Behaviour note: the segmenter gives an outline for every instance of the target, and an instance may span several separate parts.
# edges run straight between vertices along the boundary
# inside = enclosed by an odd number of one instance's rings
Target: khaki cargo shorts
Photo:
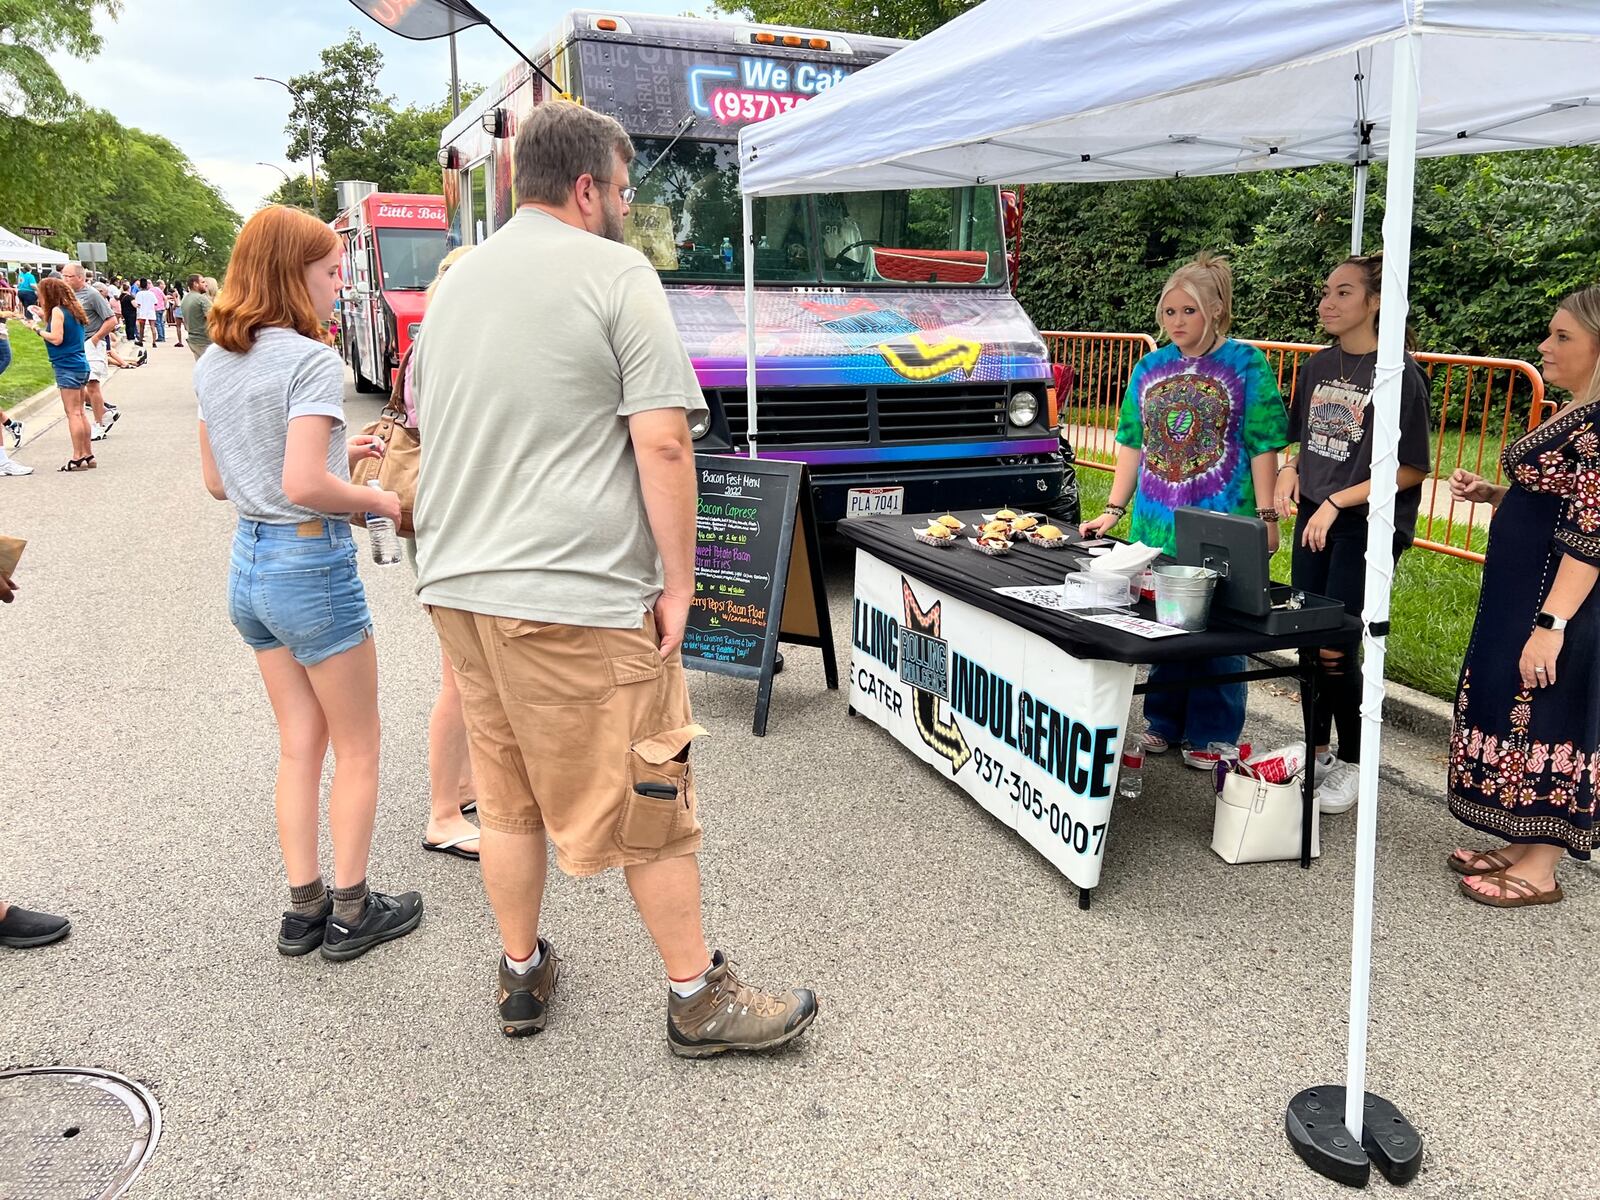
[[[431,606],[427,608],[460,687],[482,826],[510,834],[546,833],[556,848],[558,865],[568,874],[581,875],[696,853],[702,841],[689,749],[692,740],[706,731],[693,723],[681,656],[662,660],[651,613],[637,630],[582,627],[487,615]]]

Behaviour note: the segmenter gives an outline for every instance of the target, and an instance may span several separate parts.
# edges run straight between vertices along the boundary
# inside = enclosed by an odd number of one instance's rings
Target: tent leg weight
[[[1360,1145],[1356,1144],[1344,1122],[1345,1086],[1329,1085],[1303,1090],[1291,1100],[1286,1113],[1285,1133],[1292,1148],[1316,1173],[1350,1187],[1366,1187],[1373,1163],[1390,1182],[1401,1186],[1412,1181],[1420,1171],[1422,1159],[1422,1136],[1389,1100],[1367,1091],[1365,1098]]]

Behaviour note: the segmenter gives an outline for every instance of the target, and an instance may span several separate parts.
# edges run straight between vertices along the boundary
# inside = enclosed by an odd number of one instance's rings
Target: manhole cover
[[[160,1113],[154,1098],[141,1085],[113,1073],[90,1068],[59,1068],[0,1070],[0,1196],[7,1200],[112,1200],[123,1195],[153,1153],[160,1135]]]

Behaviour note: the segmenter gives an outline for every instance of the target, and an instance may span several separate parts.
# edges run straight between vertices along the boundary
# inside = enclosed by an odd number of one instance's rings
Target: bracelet
[[[1331,496],[1326,498],[1325,502],[1333,506],[1336,510],[1340,512],[1344,511],[1344,506],[1339,505]]]
[[[1275,508],[1257,508],[1256,513],[1258,519],[1270,523],[1276,523],[1280,521],[1280,512]]]
[[[1280,475],[1285,471],[1293,469],[1298,473],[1298,464],[1297,460],[1293,460],[1284,463],[1278,470],[1277,474]]]
[[[1119,517],[1125,516],[1127,511],[1127,505],[1108,503],[1102,508],[1102,515],[1112,513]]]

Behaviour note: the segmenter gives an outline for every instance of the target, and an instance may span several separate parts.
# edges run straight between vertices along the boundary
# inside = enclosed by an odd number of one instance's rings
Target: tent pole
[[[746,396],[748,457],[758,458],[757,444],[758,430],[756,373],[755,296],[755,258],[753,232],[753,200],[747,192],[742,197],[742,241],[744,264],[744,287],[746,338]]]
[[[1363,252],[1365,212],[1368,181],[1368,162],[1360,161],[1355,164],[1351,231],[1351,256],[1360,256]]]
[[[1404,361],[1418,115],[1419,69],[1417,36],[1407,30],[1394,44],[1391,118],[1383,232],[1383,273],[1375,379],[1370,401],[1374,414],[1362,643],[1364,649],[1361,754],[1355,864],[1346,1086],[1307,1089],[1291,1100],[1286,1124],[1292,1146],[1314,1170],[1347,1184],[1365,1185],[1373,1161],[1391,1182],[1406,1183],[1421,1169],[1422,1139],[1391,1102],[1366,1092],[1366,1061],[1369,1012],[1377,811],[1386,641],[1394,565],[1393,548],[1399,417]],[[1342,1125],[1331,1119],[1342,1102]]]

